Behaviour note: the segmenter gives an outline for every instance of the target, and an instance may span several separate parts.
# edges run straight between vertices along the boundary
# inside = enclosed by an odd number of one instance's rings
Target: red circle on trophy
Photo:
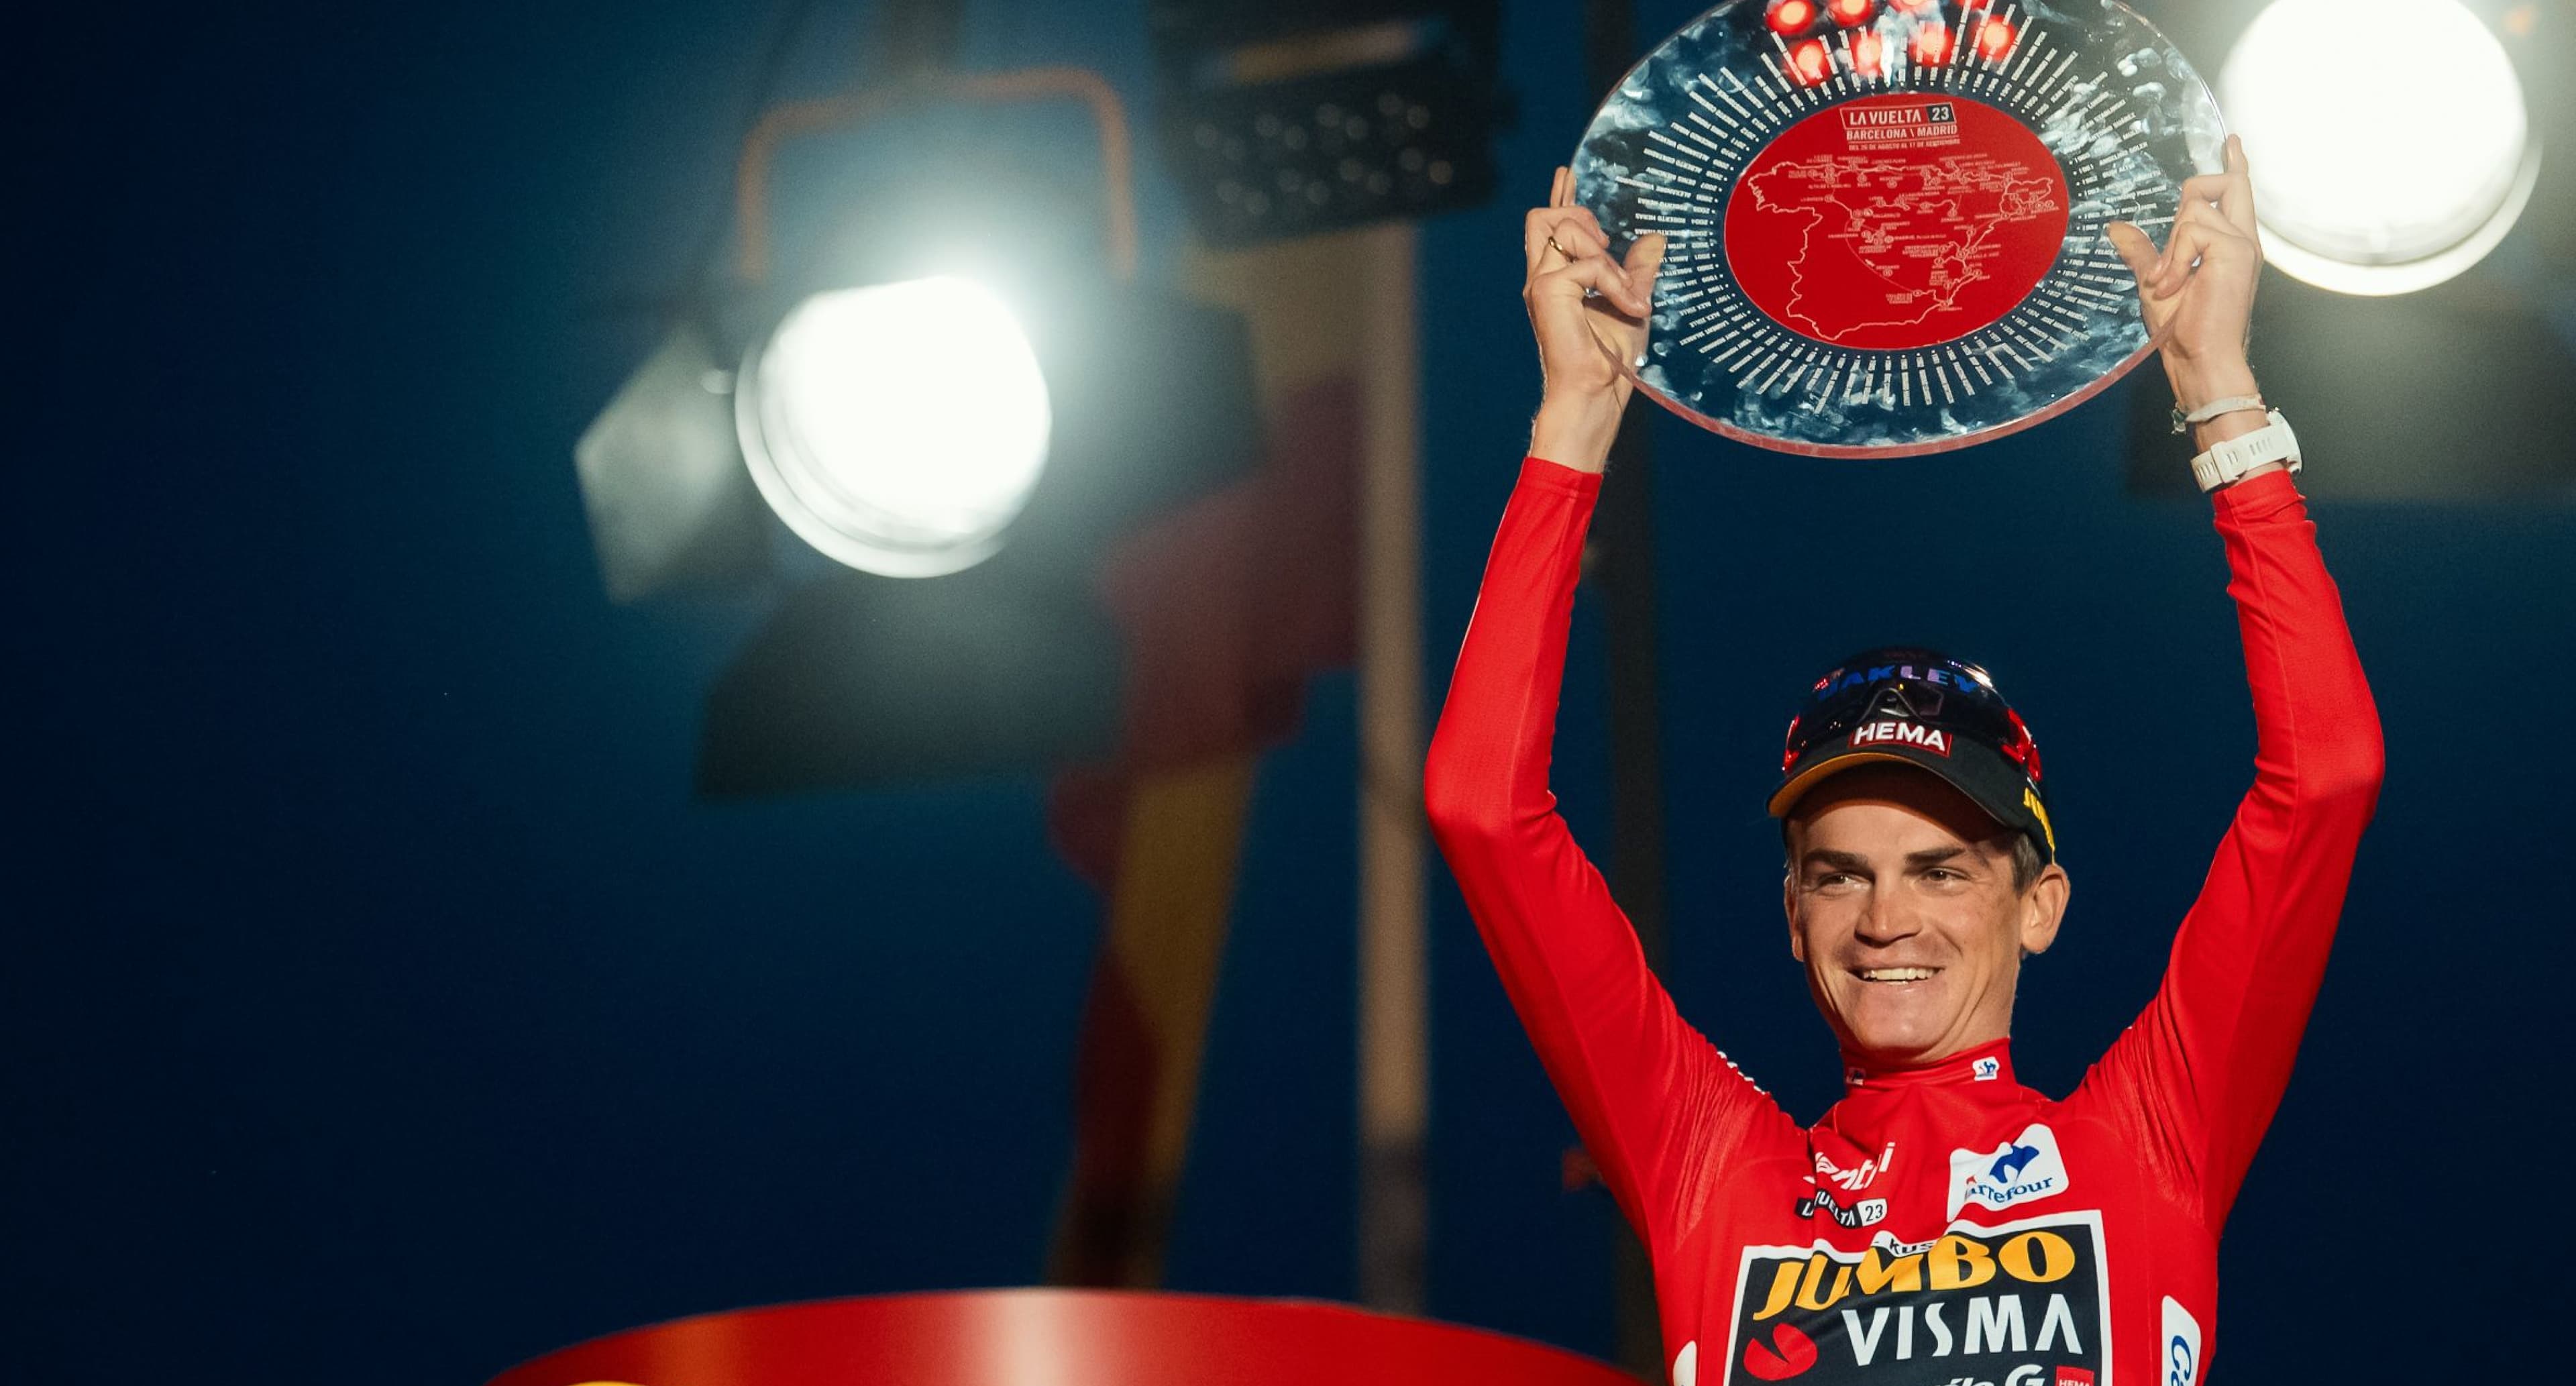
[[[2041,281],[2060,257],[2070,213],[2066,178],[2051,153],[2027,127],[1991,105],[1955,96],[1909,93],[1861,97],[1805,116],[1748,160],[1726,203],[1723,248],[1745,297],[1771,320],[1802,336],[1839,347],[1884,351],[1922,349],[1962,338],[2007,316]]]

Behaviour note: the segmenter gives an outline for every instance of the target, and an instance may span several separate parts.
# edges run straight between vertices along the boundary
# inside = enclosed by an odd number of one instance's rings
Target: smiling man
[[[2069,1095],[2053,1099],[2015,1081],[2008,1036],[2022,959],[2053,944],[2068,902],[2037,746],[1983,670],[1925,649],[1870,650],[1825,673],[1799,705],[1768,807],[1783,824],[1788,945],[1842,1051],[1846,1096],[1804,1129],[1675,1012],[1605,885],[1557,816],[1546,775],[1582,542],[1620,411],[1661,246],[1650,236],[1619,262],[1565,182],[1526,221],[1526,294],[1548,387],[1499,531],[1425,772],[1431,821],[1520,1017],[1615,1197],[1650,1249],[1672,1379],[1852,1386],[2201,1386],[2215,1345],[2217,1237],[2286,1083],[2382,769],[2376,713],[2290,470],[2296,445],[2258,397],[2243,349],[2260,258],[2245,160],[2231,140],[2226,172],[2189,179],[2165,249],[2125,224],[2112,229],[2177,399],[2199,431],[2193,460],[2230,565],[2258,737],[2254,779],[2179,930],[2157,996]]]
[[[1847,1051],[1887,1062],[1918,1062],[2002,1039],[2008,1032],[2020,957],[2049,948],[2068,900],[2068,875],[2056,864],[2036,745],[1983,670],[1923,649],[1886,649],[1856,655],[1818,679],[1809,705],[1793,718],[1770,811],[1782,820],[1788,859],[1783,888],[1792,955],[1807,966],[1812,994]]]

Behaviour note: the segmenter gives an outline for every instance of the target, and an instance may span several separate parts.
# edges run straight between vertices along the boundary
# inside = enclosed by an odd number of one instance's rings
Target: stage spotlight
[[[695,778],[702,796],[733,797],[1060,766],[1116,747],[1126,692],[1126,637],[1106,602],[1121,544],[1176,511],[1249,475],[1262,459],[1249,330],[1240,314],[1139,282],[1130,131],[1116,91],[1095,72],[1044,68],[984,75],[938,71],[765,111],[745,140],[736,176],[737,273],[678,302],[666,341],[581,438],[575,458],[608,590],[621,602],[727,587],[770,608],[708,692]],[[1050,182],[1001,157],[967,168],[940,145],[888,146],[835,234],[808,238],[773,265],[768,203],[778,151],[796,139],[861,128],[892,112],[1076,101],[1093,116],[1102,164],[1079,188],[1100,201],[1100,236],[1062,215]],[[925,245],[903,233],[923,225],[976,231]]]
[[[988,430],[987,415],[1043,398],[1046,462],[1007,503],[1021,511],[988,559],[932,581],[901,580],[862,563],[826,571],[791,590],[709,690],[696,777],[700,793],[721,798],[1056,766],[1105,753],[1115,742],[1123,688],[1121,639],[1102,602],[1104,568],[1125,535],[1248,474],[1259,460],[1249,330],[1240,315],[1155,289],[1059,286],[1053,299],[1028,306],[1023,404],[1009,407],[986,394],[984,355],[969,373],[947,357],[934,363],[971,376],[972,393],[935,406],[899,399],[882,406]],[[876,458],[890,472],[954,452],[954,438],[941,432]],[[840,372],[824,368],[808,388],[838,389]],[[898,341],[933,357],[924,340]],[[974,507],[942,500],[954,515]]]
[[[2531,195],[2541,155],[2514,68],[2496,37],[2459,0],[2274,0],[2246,29],[2221,67],[2219,101],[2257,166],[2266,255],[2280,270],[2324,288],[2364,296],[2409,293],[2446,281],[2483,258],[2511,228]]]
[[[1026,502],[1047,460],[1052,417],[1047,383],[1020,323],[996,295],[970,280],[943,276],[815,294],[799,302],[744,358],[735,389],[735,415],[743,457],[763,498],[789,528],[820,552],[852,568],[891,577],[920,578],[955,573],[991,557]]]

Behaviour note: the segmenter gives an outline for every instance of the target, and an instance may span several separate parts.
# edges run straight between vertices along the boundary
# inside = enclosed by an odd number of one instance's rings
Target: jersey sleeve
[[[1526,458],[1494,545],[1426,764],[1426,802],[1435,839],[1450,865],[1518,1015],[1612,1193],[1647,1241],[1692,1222],[1706,1195],[1706,1170],[1723,1167],[1752,1134],[1797,1140],[1795,1123],[1682,1019],[1645,961],[1633,928],[1556,810],[1548,772],[1582,545],[1601,477]]]
[[[2213,1236],[2220,1229],[2285,1088],[2325,965],[2361,834],[2374,808],[2382,773],[2382,741],[2375,706],[2302,500],[2286,472],[2258,477],[2217,493],[2215,521],[2229,562],[2257,731],[2255,774],[2176,937],[2158,994],[2086,1079],[2086,1086],[2141,1121],[2144,1149],[2192,1193]]]

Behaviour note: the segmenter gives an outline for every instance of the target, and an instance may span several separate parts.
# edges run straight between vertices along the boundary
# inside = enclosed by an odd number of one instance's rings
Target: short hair
[[[2044,864],[2038,845],[2029,832],[2017,831],[2012,834],[2011,855],[2013,884],[2016,894],[2026,892],[2044,870]]]

